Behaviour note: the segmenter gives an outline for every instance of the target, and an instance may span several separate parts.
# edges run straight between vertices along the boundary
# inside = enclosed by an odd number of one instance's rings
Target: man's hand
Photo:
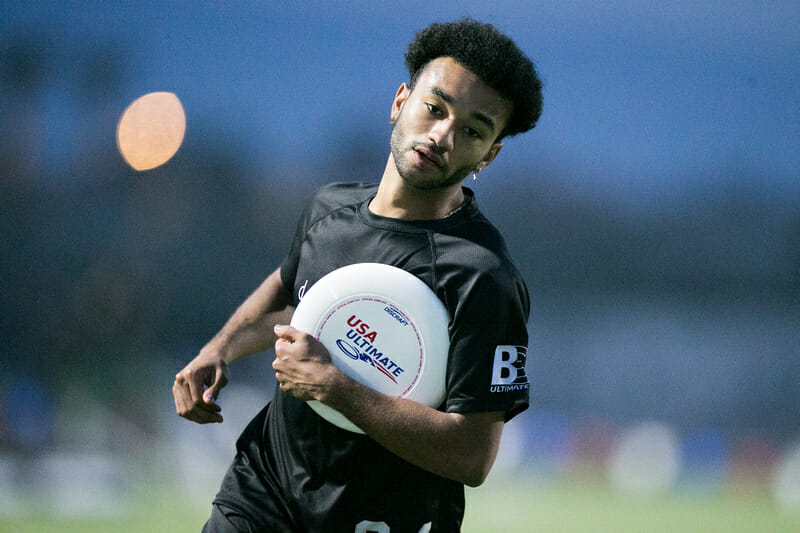
[[[228,374],[227,365],[218,352],[204,348],[197,357],[176,375],[173,387],[173,394],[177,414],[191,421],[202,424],[222,422],[221,408],[216,402],[219,392],[228,383]]]
[[[272,365],[276,373],[276,378],[281,389],[304,401],[313,400],[322,400],[329,395],[342,380],[348,378],[333,365],[330,355],[324,346],[312,336],[302,332],[291,326],[276,325],[274,331],[278,338],[275,344],[276,357]]]

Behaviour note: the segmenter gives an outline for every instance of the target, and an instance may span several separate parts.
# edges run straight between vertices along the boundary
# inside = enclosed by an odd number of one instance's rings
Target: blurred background
[[[605,494],[619,495],[619,515],[644,498],[716,501],[750,495],[763,504],[751,530],[798,526],[800,511],[800,4],[792,1],[671,2],[629,1],[378,3],[365,1],[243,2],[138,1],[125,3],[3,0],[0,13],[0,530],[43,516],[56,520],[127,520],[145,500],[155,516],[186,513],[189,530],[198,530],[232,454],[235,437],[273,392],[269,352],[234,364],[222,401],[227,422],[211,427],[194,425],[174,415],[172,379],[282,258],[289,244],[303,201],[317,186],[333,181],[378,180],[388,155],[389,106],[398,85],[407,79],[402,54],[415,33],[431,22],[470,16],[495,24],[533,58],[545,83],[545,111],[533,132],[508,140],[500,158],[472,184],[481,207],[502,231],[533,295],[528,372],[532,385],[531,409],[506,427],[501,456],[487,486],[469,492],[469,498],[491,518],[501,485],[540,490],[590,482]],[[116,126],[131,101],[156,90],[174,92],[184,107],[187,128],[180,150],[166,164],[141,173],[128,166],[116,146]],[[551,509],[555,523],[583,497],[570,492]],[[467,514],[474,531],[504,530],[479,524],[480,516]]]

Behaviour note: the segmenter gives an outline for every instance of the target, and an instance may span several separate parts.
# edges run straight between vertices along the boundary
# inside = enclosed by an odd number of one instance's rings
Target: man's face
[[[405,84],[398,90],[392,109],[392,117],[396,122],[390,141],[391,150],[398,173],[406,184],[418,189],[435,189],[448,187],[459,183],[476,168],[480,170],[492,161],[503,145],[494,141],[507,123],[512,108],[511,104],[471,72],[449,57],[432,60],[419,75],[412,92]]]

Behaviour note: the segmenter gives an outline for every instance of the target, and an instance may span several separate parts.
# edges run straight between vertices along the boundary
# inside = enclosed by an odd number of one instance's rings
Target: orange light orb
[[[137,171],[143,171],[155,168],[165,163],[176,154],[182,143],[185,134],[186,122],[184,110],[178,97],[170,92],[155,92],[144,95],[132,102],[121,116],[117,129],[117,143],[120,153],[128,164]]]

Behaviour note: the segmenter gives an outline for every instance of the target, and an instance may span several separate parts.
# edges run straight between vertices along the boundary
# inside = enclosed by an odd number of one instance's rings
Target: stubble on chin
[[[398,155],[394,156],[396,168],[402,180],[408,185],[419,190],[435,190],[448,188],[461,182],[469,173],[469,169],[460,169],[453,173],[448,175],[446,167],[433,170],[424,171],[407,164],[407,159],[403,159],[404,154],[402,152]]]
[[[411,152],[415,149],[413,144],[406,147],[399,145],[403,135],[397,134],[398,126],[395,127],[390,140],[390,146],[396,170],[405,184],[417,190],[434,190],[446,188],[461,182],[469,173],[469,169],[459,169],[451,174],[447,174],[447,167],[425,170],[416,168],[411,162]]]

